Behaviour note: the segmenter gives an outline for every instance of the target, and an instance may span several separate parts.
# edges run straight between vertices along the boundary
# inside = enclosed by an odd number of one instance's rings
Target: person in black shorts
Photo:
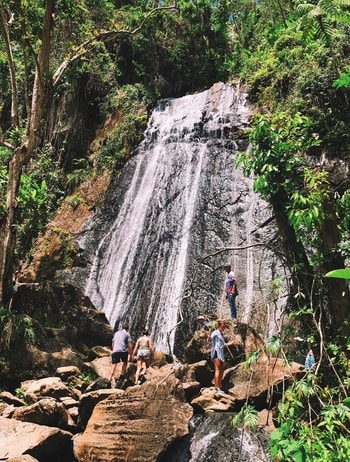
[[[131,336],[128,331],[130,326],[126,323],[124,323],[121,330],[117,331],[114,335],[112,341],[112,363],[110,371],[109,381],[111,381],[114,376],[115,371],[117,364],[122,363],[122,368],[120,378],[123,378],[126,372],[128,361],[128,356],[130,355],[129,361],[132,361],[133,353]]]

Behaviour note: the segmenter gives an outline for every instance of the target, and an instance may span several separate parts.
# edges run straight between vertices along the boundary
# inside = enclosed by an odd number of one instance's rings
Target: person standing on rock
[[[137,368],[135,376],[135,385],[139,385],[140,383],[139,379],[142,367],[145,366],[146,370],[150,367],[151,359],[154,355],[154,348],[153,343],[150,337],[149,338],[149,333],[147,329],[144,329],[142,336],[137,340],[133,353],[134,358],[136,355],[137,363]]]
[[[212,332],[211,337],[212,344],[211,351],[211,358],[213,362],[214,366],[214,385],[216,393],[225,393],[221,388],[223,376],[225,367],[224,348],[238,343],[234,340],[228,343],[225,343],[223,333],[226,326],[224,320],[217,320],[217,328]]]
[[[129,323],[123,323],[121,330],[115,332],[112,341],[112,363],[110,372],[109,381],[111,382],[114,375],[117,364],[122,363],[122,368],[120,378],[124,378],[128,362],[128,356],[130,355],[129,361],[132,361],[133,354],[132,343],[131,337],[128,331],[129,329]]]
[[[197,317],[198,329],[199,330],[208,330],[209,328],[209,322],[207,318],[202,315],[201,315]]]
[[[224,268],[226,272],[225,289],[226,297],[229,303],[230,310],[231,316],[233,319],[237,319],[236,302],[236,298],[238,294],[238,292],[235,275],[231,268],[231,265],[227,264]]]
[[[300,343],[302,349],[306,352],[305,365],[305,369],[308,370],[312,369],[316,362],[313,350],[310,344],[304,339],[298,336],[293,339]]]

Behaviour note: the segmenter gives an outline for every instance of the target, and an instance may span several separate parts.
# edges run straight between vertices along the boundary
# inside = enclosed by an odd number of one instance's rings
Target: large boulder
[[[284,359],[276,358],[269,358],[263,354],[259,359],[252,364],[249,369],[242,364],[226,370],[224,375],[222,388],[228,392],[237,402],[243,403],[248,399],[259,410],[273,407],[281,398],[283,392],[291,383],[294,380],[301,377],[305,372],[304,366],[296,362],[286,363]]]
[[[84,433],[74,436],[74,455],[79,462],[102,462],[114,460],[120,462],[126,461],[141,462],[155,461],[171,444],[189,433],[189,422],[193,414],[193,409],[186,401],[184,390],[179,380],[171,372],[161,378],[147,381],[142,385],[130,387],[122,394],[117,393],[102,401],[95,406]]]
[[[65,460],[71,460],[70,457],[72,449],[72,433],[47,426],[24,422],[20,422],[14,419],[8,419],[0,416],[0,460],[6,460],[28,454],[41,462],[61,462]]]
[[[111,395],[115,396],[121,395],[125,393],[125,391],[120,389],[113,389],[109,389],[95,390],[90,392],[84,393],[81,397],[79,404],[79,427],[83,430],[86,426],[88,421],[89,420],[96,405],[107,398]]]
[[[183,364],[178,366],[174,369],[174,373],[177,378],[183,383],[190,382],[198,382],[202,387],[206,387],[211,385],[212,377],[212,371],[208,361],[203,360],[196,363],[188,364]]]
[[[6,403],[7,404],[11,404],[18,407],[20,406],[24,406],[25,404],[25,402],[21,399],[15,396],[11,393],[7,391],[3,391],[1,392],[0,393],[0,402]]]
[[[65,366],[57,368],[55,375],[64,381],[74,380],[81,372],[81,370],[77,367],[73,365],[68,365],[70,366]]]
[[[6,462],[37,462],[39,461],[35,458],[29,455],[22,455],[17,457],[11,458],[6,460]]]
[[[195,412],[200,413],[211,411],[220,412],[232,412],[237,409],[235,405],[235,401],[229,394],[223,393],[217,393],[213,387],[202,389],[200,394],[191,401],[191,403],[194,408]]]
[[[225,359],[226,367],[231,367],[236,365],[245,360],[253,352],[258,350],[263,344],[263,340],[259,334],[246,324],[238,322],[232,319],[225,320],[227,326],[224,332],[224,337],[226,341],[236,340],[237,344],[225,350]],[[212,331],[208,328],[195,331],[193,337],[187,345],[184,352],[184,363],[195,363],[202,360],[206,360],[211,363],[210,355],[211,349],[210,331]]]
[[[87,359],[88,361],[92,361],[97,358],[110,357],[111,353],[111,351],[109,347],[97,345],[90,349],[87,355]]]
[[[62,381],[59,377],[48,377],[37,380],[29,380],[21,383],[21,388],[24,393],[25,401],[31,404],[37,402],[41,399],[47,397],[51,397],[57,400],[62,397],[67,396],[75,397],[73,391],[68,388]]]
[[[92,372],[103,378],[109,378],[111,367],[111,350],[109,356],[105,356],[96,358],[89,362],[85,362],[84,365],[84,370],[87,370]]]
[[[29,422],[52,427],[56,427],[73,432],[75,429],[75,423],[71,418],[65,406],[62,402],[59,402],[53,398],[45,398],[29,406],[20,407],[15,409],[12,415],[12,418],[24,422]]]

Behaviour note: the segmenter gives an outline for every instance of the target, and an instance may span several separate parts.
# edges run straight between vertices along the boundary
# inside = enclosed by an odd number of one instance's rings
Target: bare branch
[[[11,144],[2,139],[0,139],[0,145],[8,148],[13,151],[15,150],[15,146],[14,146]]]
[[[263,247],[269,250],[280,257],[285,259],[286,255],[280,251],[276,249],[277,248],[265,242],[260,242],[262,243],[256,243],[243,246],[232,246],[224,247],[216,249],[213,253],[208,254],[201,259],[200,262],[202,263],[208,259],[215,256],[220,255],[218,254],[229,252],[227,251],[243,250],[255,247]]]

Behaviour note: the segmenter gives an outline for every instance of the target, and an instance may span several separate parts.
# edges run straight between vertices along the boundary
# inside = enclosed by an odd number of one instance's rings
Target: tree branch
[[[18,91],[16,79],[16,75],[14,62],[10,38],[9,23],[7,20],[6,12],[4,8],[0,8],[0,26],[3,32],[3,35],[6,47],[6,51],[8,60],[8,64],[10,76],[11,88],[11,117],[13,128],[19,128],[18,100]]]
[[[263,247],[271,251],[275,254],[284,259],[286,258],[286,255],[278,250],[273,246],[265,242],[260,242],[262,243],[247,244],[249,245],[241,246],[231,246],[219,248],[217,249],[213,252],[203,257],[200,262],[202,263],[206,261],[207,259],[218,255],[225,252],[230,251],[239,250],[243,250],[255,247]]]
[[[15,146],[14,146],[11,144],[2,139],[0,139],[0,145],[6,147],[11,150],[13,151],[15,150]]]
[[[118,36],[126,35],[131,36],[136,35],[144,26],[150,18],[160,11],[168,10],[172,11],[177,10],[177,6],[156,7],[147,14],[139,26],[132,30],[120,29],[121,30],[99,32],[85,41],[74,50],[74,53],[60,64],[53,76],[52,83],[53,88],[56,88],[65,74],[68,68],[75,62],[83,57],[89,52],[96,42],[106,42],[114,39]]]

